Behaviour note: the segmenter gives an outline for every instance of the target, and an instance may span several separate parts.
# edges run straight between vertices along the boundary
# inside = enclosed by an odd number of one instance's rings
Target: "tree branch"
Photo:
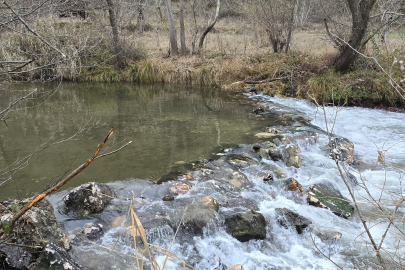
[[[2,4],[3,4],[19,19],[28,30],[36,36],[44,43],[54,50],[58,52],[60,54],[65,58],[66,56],[65,54],[55,47],[49,43],[40,35],[35,31],[25,22],[23,18],[16,13],[12,8],[12,7],[8,5],[6,1],[3,1]]]
[[[19,213],[14,216],[10,222],[10,231],[12,230],[15,224],[31,207],[35,205],[47,196],[54,192],[58,190],[63,186],[69,181],[80,173],[90,165],[97,157],[101,150],[112,134],[114,127],[112,127],[104,140],[97,148],[95,152],[92,157],[73,171],[61,181],[55,185],[51,187],[46,191],[36,196],[31,200],[29,204],[24,207]],[[117,150],[111,152],[100,156],[101,157],[109,155],[118,151],[130,144],[131,141]],[[5,233],[4,229],[0,233],[0,237]]]

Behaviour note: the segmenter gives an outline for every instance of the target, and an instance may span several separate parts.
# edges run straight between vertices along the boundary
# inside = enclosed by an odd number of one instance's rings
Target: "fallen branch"
[[[257,81],[246,81],[245,79],[244,83],[249,84],[259,84],[271,82],[281,80],[288,79],[288,77],[286,76],[282,77],[279,77],[265,80]]]
[[[125,145],[118,149],[109,153],[97,157],[103,147],[112,134],[114,126],[112,127],[104,140],[97,148],[93,156],[84,163],[77,168],[66,177],[62,180],[58,182],[53,186],[48,189],[42,193],[34,197],[29,204],[22,209],[19,213],[15,215],[9,223],[10,233],[14,226],[17,221],[33,206],[52,193],[58,190],[74,177],[80,173],[85,169],[96,159],[102,157],[107,156],[118,151],[122,149],[131,143],[130,141]],[[5,233],[4,228],[0,233],[0,237]]]

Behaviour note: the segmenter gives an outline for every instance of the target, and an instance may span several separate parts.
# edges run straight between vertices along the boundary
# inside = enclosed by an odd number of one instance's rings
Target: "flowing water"
[[[230,207],[221,206],[216,221],[204,228],[203,234],[188,238],[177,238],[170,251],[198,269],[219,269],[220,262],[228,267],[235,264],[242,264],[245,269],[339,269],[336,265],[344,269],[378,269],[376,258],[369,245],[367,236],[357,215],[347,219],[341,218],[326,210],[308,205],[305,200],[277,185],[270,185],[258,177],[259,172],[270,172],[275,165],[283,169],[289,177],[294,177],[307,189],[311,184],[326,183],[339,189],[345,198],[351,197],[340,176],[334,161],[329,158],[327,149],[328,139],[323,112],[307,101],[274,97],[258,96],[252,98],[271,111],[264,119],[251,114],[252,107],[241,105],[216,91],[210,92],[189,91],[178,87],[160,90],[158,86],[152,86],[147,92],[133,86],[124,86],[113,90],[105,88],[98,89],[87,86],[89,90],[82,92],[67,85],[65,90],[58,93],[59,97],[49,107],[43,106],[31,112],[25,112],[15,120],[21,127],[13,133],[2,132],[2,141],[11,136],[23,135],[21,149],[46,141],[51,133],[58,129],[65,137],[74,134],[89,118],[97,124],[70,145],[68,150],[52,150],[51,164],[42,157],[34,161],[44,166],[37,170],[27,168],[26,176],[18,176],[26,185],[38,186],[79,160],[92,154],[95,145],[101,141],[111,121],[116,122],[117,132],[115,142],[131,140],[140,143],[96,165],[81,178],[75,179],[72,187],[88,181],[109,182],[121,200],[113,200],[113,206],[103,215],[95,215],[84,219],[76,219],[57,211],[57,218],[69,233],[86,222],[101,221],[105,226],[105,235],[94,244],[77,244],[72,251],[73,258],[89,269],[137,269],[130,240],[125,242],[120,236],[128,234],[127,223],[109,225],[114,218],[125,216],[132,194],[145,200],[145,205],[137,207],[136,211],[141,215],[152,209],[161,209],[151,216],[163,215],[162,212],[182,214],[187,206],[163,203],[149,180],[177,168],[179,163],[212,157],[216,147],[230,145],[256,142],[254,134],[262,131],[265,126],[275,127],[292,137],[299,148],[302,161],[302,168],[287,167],[280,161],[262,160],[259,164],[240,169],[248,177],[249,185],[239,190],[236,196],[255,202],[267,221],[267,236],[265,240],[253,240],[241,243],[226,232],[223,226],[224,216],[236,211]],[[372,206],[363,187],[388,211],[393,211],[398,200],[404,196],[402,182],[405,166],[405,114],[361,108],[326,108],[328,131],[351,140],[355,145],[354,152],[358,162],[347,169],[356,179],[351,186],[376,240],[380,240],[388,224],[383,214]],[[397,211],[397,228],[389,230],[382,247],[398,261],[403,261],[405,256],[403,238],[399,232],[404,230],[402,205]],[[294,230],[282,228],[276,221],[275,208],[288,208],[312,221],[311,229],[299,235]],[[228,195],[219,192],[213,185],[214,181],[199,182],[197,176],[191,191],[177,198],[192,198],[197,195],[211,196],[219,200]],[[169,248],[174,232],[159,227],[150,241],[165,248]],[[339,232],[343,235],[340,240],[323,241],[314,234],[318,232]],[[4,147],[12,145],[11,139],[6,143],[2,142],[3,163],[9,153],[8,162],[21,155],[5,151]],[[288,127],[283,125],[279,115],[300,115],[299,120],[290,122]],[[57,210],[61,205],[60,200],[67,192],[63,191],[49,198]],[[15,194],[16,185],[10,183],[7,191],[2,187],[0,195]],[[165,269],[183,269],[180,263],[170,259]],[[315,141],[309,141],[300,135],[317,132],[319,138]],[[385,163],[378,163],[378,151],[383,151]],[[162,266],[166,256],[157,255],[156,259]],[[28,143],[24,140],[40,133],[40,137]],[[46,126],[46,132],[37,130],[40,125]],[[48,122],[55,117],[61,118],[55,123]],[[47,168],[53,169],[59,167],[49,173]],[[43,117],[33,121],[38,115]]]

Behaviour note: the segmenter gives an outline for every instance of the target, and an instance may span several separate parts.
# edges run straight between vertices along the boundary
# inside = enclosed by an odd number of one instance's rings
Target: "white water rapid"
[[[265,182],[258,176],[260,172],[271,172],[270,166],[280,166],[287,174],[297,180],[307,190],[312,184],[323,183],[337,187],[345,198],[351,200],[348,190],[341,178],[334,161],[328,157],[329,153],[327,149],[328,137],[325,132],[320,132],[317,142],[309,142],[296,136],[296,143],[299,147],[302,163],[300,168],[286,167],[284,163],[264,159],[258,164],[240,169],[247,177],[250,184],[238,194],[241,198],[255,202],[258,206],[258,212],[262,213],[267,223],[267,237],[263,240],[251,240],[247,242],[240,242],[225,231],[223,224],[225,215],[236,211],[221,205],[215,222],[211,222],[204,229],[203,235],[191,237],[187,242],[176,238],[170,251],[197,269],[223,269],[239,263],[248,270],[269,269],[380,269],[368,237],[357,214],[347,219],[337,216],[328,210],[308,205],[304,198],[277,185]],[[378,110],[359,108],[340,108],[328,107],[326,113],[330,132],[348,139],[354,143],[354,153],[357,163],[348,169],[353,178],[350,184],[375,242],[379,245],[388,224],[385,214],[394,212],[395,204],[405,195],[402,183],[405,166],[405,114]],[[308,101],[285,98],[262,96],[252,97],[268,110],[300,115],[313,125],[312,130],[321,129],[326,131],[323,111]],[[384,259],[405,262],[405,238],[399,230],[404,231],[403,208],[399,207],[394,218],[395,224],[391,226],[381,246]],[[79,263],[84,264],[92,259],[88,256],[97,256],[110,269],[136,269],[133,257],[128,257],[92,245],[78,248],[76,252],[84,254],[91,250],[82,260],[77,256]],[[310,220],[312,224],[300,235],[293,229],[286,229],[278,224],[275,208],[287,208]],[[124,253],[134,255],[130,242],[118,240],[118,232],[125,233],[127,225],[122,225],[106,231],[98,244]],[[211,187],[216,181],[199,182],[197,177],[190,191],[175,198],[191,198],[196,195],[209,196],[224,196]],[[120,194],[131,192],[148,197],[148,185],[140,180],[111,183],[111,187],[121,189]],[[154,243],[169,249],[173,234],[164,229],[157,231]],[[318,235],[323,232],[342,236],[339,240],[322,240]],[[165,269],[183,269],[182,265],[175,260],[169,259]],[[167,204],[160,199],[150,202],[164,210]],[[382,211],[372,206],[369,194],[381,205]],[[378,151],[383,151],[385,164],[378,162]],[[166,256],[156,255],[157,260],[162,267]],[[148,211],[148,206],[139,209],[140,213]],[[390,269],[399,269],[396,265]]]

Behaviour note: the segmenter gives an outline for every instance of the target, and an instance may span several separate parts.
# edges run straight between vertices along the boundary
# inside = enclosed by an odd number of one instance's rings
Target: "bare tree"
[[[115,63],[117,67],[118,68],[122,68],[123,64],[121,52],[121,47],[119,37],[118,28],[116,19],[115,8],[113,0],[106,0],[108,7],[110,25],[112,29],[113,41],[113,45],[115,57]]]
[[[173,56],[177,56],[178,54],[177,37],[175,24],[174,20],[173,15],[171,0],[166,0],[166,5],[168,20],[169,24],[170,40],[170,54]]]
[[[269,38],[274,53],[280,53],[284,51],[288,51],[290,41],[293,29],[294,16],[297,3],[297,1],[293,0],[286,1],[278,0],[259,0],[255,3],[260,7],[257,10],[258,14],[253,15],[259,17],[259,22],[265,30]]]
[[[184,1],[182,0],[179,1],[180,9],[180,32],[181,50],[182,54],[185,55],[187,50],[186,45],[185,38],[185,34],[184,17]]]
[[[364,40],[370,19],[370,14],[377,0],[347,0],[347,4],[349,8],[352,17],[352,21],[351,32],[349,37],[347,43],[339,43],[340,52],[335,61],[335,67],[336,71],[342,72],[347,71],[356,60],[358,56],[355,50],[360,50],[365,44]]]
[[[202,46],[203,48],[204,40],[206,36],[211,30],[215,25],[218,19],[218,15],[219,15],[221,1],[219,0],[217,0],[217,4],[215,14],[214,19],[204,30],[200,38],[199,43],[199,47],[201,50]]]

